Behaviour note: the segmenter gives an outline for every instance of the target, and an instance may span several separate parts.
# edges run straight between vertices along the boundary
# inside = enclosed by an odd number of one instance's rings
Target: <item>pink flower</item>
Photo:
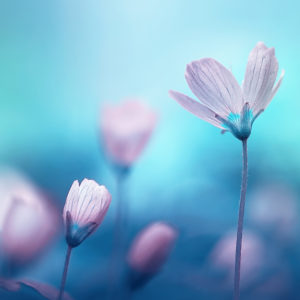
[[[69,246],[74,247],[78,246],[80,243],[96,230],[102,222],[109,207],[111,200],[111,196],[106,187],[97,183],[93,180],[84,179],[80,185],[77,180],[73,182],[67,197],[63,212],[63,217],[66,228],[66,239]]]
[[[185,77],[190,88],[200,102],[196,101],[185,95],[174,91],[170,91],[170,96],[186,109],[200,118],[223,130],[232,132],[233,135],[242,140],[247,139],[250,135],[253,123],[260,113],[264,111],[276,93],[283,79],[284,71],[274,87],[278,70],[278,63],[275,56],[275,52],[274,48],[268,48],[260,41],[250,54],[244,80],[242,86],[240,86],[230,71],[217,61],[211,58],[204,58],[197,61],[194,61],[187,65]]]
[[[107,155],[114,163],[123,166],[129,166],[137,160],[147,143],[157,122],[157,114],[145,104],[141,101],[135,100],[129,100],[115,106],[106,105],[103,110],[101,117],[101,128],[104,148]]]
[[[17,263],[24,263],[31,260],[47,246],[57,231],[58,221],[58,216],[54,207],[47,202],[43,194],[29,181],[21,175],[15,172],[11,171],[4,174],[2,183],[7,185],[0,187],[1,193],[4,197],[1,203],[1,209],[4,214],[2,216],[2,247],[7,257]]]
[[[134,241],[129,252],[128,259],[128,263],[131,268],[136,271],[141,273],[148,274],[153,274],[157,272],[162,266],[168,257],[173,247],[175,240],[177,237],[177,232],[170,226],[161,222],[157,222],[150,225],[140,232]]]
[[[243,236],[242,251],[242,255],[245,259],[243,260],[242,265],[241,273],[242,280],[248,281],[254,279],[255,277],[261,269],[265,262],[264,251],[264,247],[262,242],[258,236],[253,233],[246,231]],[[211,255],[211,259],[215,267],[228,271],[230,276],[230,285],[231,283],[231,279],[234,273],[235,262],[236,240],[236,233],[230,232],[224,236],[220,239],[213,249]]]
[[[298,213],[297,196],[290,188],[282,184],[269,184],[255,191],[250,202],[249,213],[251,220],[263,228],[269,230],[274,230],[279,237],[288,237],[296,231],[299,215]]]

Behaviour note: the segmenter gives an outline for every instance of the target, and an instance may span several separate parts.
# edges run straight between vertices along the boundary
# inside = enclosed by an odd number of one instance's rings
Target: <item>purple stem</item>
[[[240,281],[241,259],[242,238],[243,230],[243,224],[245,204],[246,194],[247,188],[248,166],[247,142],[247,139],[243,140],[242,139],[243,153],[243,158],[242,179],[241,192],[240,197],[240,201],[237,232],[236,246],[235,263],[234,286],[234,300],[238,300],[240,296]]]
[[[120,173],[116,175],[116,196],[117,200],[116,209],[113,240],[111,260],[110,263],[109,285],[108,292],[108,299],[114,299],[116,296],[116,291],[120,286],[120,280],[121,280],[125,257],[124,253],[125,249],[125,237],[126,217],[127,209],[124,197],[124,190],[123,190],[126,174]]]
[[[72,248],[73,247],[68,246],[66,255],[64,267],[61,283],[58,299],[59,300],[61,300],[63,297],[64,290],[66,281],[67,275],[69,264]]]

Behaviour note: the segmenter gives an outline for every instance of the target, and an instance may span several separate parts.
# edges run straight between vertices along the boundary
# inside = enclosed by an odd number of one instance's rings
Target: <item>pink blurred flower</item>
[[[170,91],[170,96],[186,109],[201,119],[208,122],[217,127],[230,132],[239,139],[244,140],[248,138],[251,132],[252,124],[262,111],[264,111],[276,93],[283,79],[284,71],[276,85],[275,85],[278,69],[278,63],[275,56],[275,52],[274,48],[268,48],[260,41],[250,54],[244,80],[242,86],[240,86],[230,71],[217,61],[211,58],[204,58],[197,61],[194,61],[187,65],[185,77],[190,88],[199,101],[197,101],[183,94],[174,91]]]
[[[162,266],[167,259],[174,245],[175,240],[177,237],[177,232],[170,226],[161,222],[157,222],[150,225],[140,232],[134,241],[129,252],[128,259],[128,263],[131,268],[136,271],[141,273],[152,274],[156,273]]]
[[[1,173],[2,185],[0,191],[3,197],[1,204],[2,213],[1,217],[2,237],[2,247],[7,257],[16,263],[24,263],[32,259],[47,246],[53,237],[57,230],[58,224],[58,217],[56,209],[46,201],[44,196],[30,181],[20,174],[14,171]]]
[[[73,182],[67,197],[63,212],[63,217],[66,228],[66,238],[69,246],[76,247],[85,239],[97,229],[103,220],[111,202],[111,196],[106,187],[97,183],[93,180],[84,179],[80,185],[77,180]]]
[[[264,253],[265,251],[263,243],[259,237],[253,233],[245,231],[243,235],[242,252],[242,256],[245,258],[242,262],[241,275],[242,281],[246,282],[251,280],[255,278],[265,263],[265,258]],[[236,232],[230,232],[222,237],[218,242],[213,249],[211,253],[211,260],[214,266],[219,269],[228,271],[230,279],[230,284],[233,277],[235,265],[236,237]]]
[[[137,160],[147,143],[157,122],[157,114],[143,102],[138,100],[127,100],[121,104],[113,106],[107,104],[104,108],[101,115],[101,129],[104,149],[108,157],[115,163],[122,166],[129,166]]]
[[[251,220],[256,224],[265,229],[274,230],[281,236],[287,236],[295,232],[295,227],[296,229],[299,215],[298,212],[297,197],[293,191],[288,187],[282,184],[269,184],[259,189],[253,194],[250,202],[249,213]]]

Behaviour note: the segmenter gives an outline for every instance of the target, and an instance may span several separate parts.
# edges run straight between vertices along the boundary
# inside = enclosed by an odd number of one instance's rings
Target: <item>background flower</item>
[[[107,104],[103,109],[100,120],[101,126],[101,132],[103,140],[103,146],[108,156],[114,162],[123,166],[128,166],[135,162],[143,150],[151,135],[157,121],[157,114],[143,102],[139,100],[128,100],[120,104],[116,105]]]

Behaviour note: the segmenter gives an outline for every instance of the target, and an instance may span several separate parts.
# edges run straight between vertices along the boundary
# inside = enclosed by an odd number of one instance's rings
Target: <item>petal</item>
[[[181,93],[174,91],[170,90],[169,93],[170,97],[177,101],[181,106],[201,119],[210,123],[215,126],[219,128],[224,129],[221,125],[221,122],[215,118],[216,113],[204,105]]]
[[[269,104],[277,92],[277,91],[279,88],[282,82],[285,72],[286,71],[282,70],[280,77],[274,88],[273,88],[271,93],[269,97],[269,98],[265,99],[267,100],[263,102],[261,106],[261,110],[264,110]]]
[[[85,212],[88,206],[93,202],[94,196],[94,192],[97,188],[99,185],[93,180],[84,179],[80,185],[79,197],[77,209],[76,216],[73,221],[77,223],[79,225],[83,225],[81,221],[85,214]]]
[[[85,224],[89,222],[94,222],[100,225],[105,215],[111,201],[111,196],[105,186],[98,186],[93,192],[92,199],[86,206],[84,211],[82,213],[79,222],[81,224]]]
[[[221,116],[226,117],[231,113],[240,113],[242,109],[243,103],[241,88],[231,72],[218,62],[211,58],[205,58],[194,62],[187,65],[186,74],[186,79],[189,86],[193,92],[203,104]]]
[[[258,113],[262,107],[264,107],[263,103],[266,103],[270,97],[277,76],[278,68],[278,63],[275,56],[275,52],[274,48],[268,48],[260,41],[250,53],[249,57],[242,89],[243,89],[243,94],[245,101],[249,103],[253,110],[254,114]]]
[[[76,181],[74,181],[71,187],[67,196],[67,197],[63,212],[63,217],[66,224],[66,212],[69,211],[70,211],[71,215],[74,216],[77,206],[79,197],[79,183],[77,179]]]

